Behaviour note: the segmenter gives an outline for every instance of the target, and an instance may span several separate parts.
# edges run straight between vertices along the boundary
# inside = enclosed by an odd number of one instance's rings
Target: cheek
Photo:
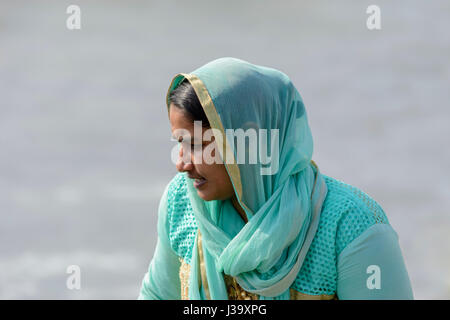
[[[209,165],[203,164],[198,166],[199,172],[205,173],[204,174],[207,179],[212,181],[215,185],[221,189],[229,189],[233,190],[230,178],[229,177],[224,165],[222,164],[215,164]]]
[[[230,196],[230,197],[234,194],[234,190],[232,185],[230,177],[229,177],[224,165],[221,165],[220,179],[221,191],[228,196]]]

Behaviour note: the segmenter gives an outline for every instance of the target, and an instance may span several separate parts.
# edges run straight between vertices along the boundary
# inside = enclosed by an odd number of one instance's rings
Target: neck
[[[237,200],[237,197],[234,195],[231,200],[234,208],[235,208],[240,215],[246,224],[248,221],[245,212],[242,208]]]

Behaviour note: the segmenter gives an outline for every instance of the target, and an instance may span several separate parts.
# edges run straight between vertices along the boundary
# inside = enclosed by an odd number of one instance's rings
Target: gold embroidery
[[[181,263],[179,273],[180,282],[181,290],[181,299],[184,300],[189,300],[188,295],[189,280],[190,270],[190,265],[185,262],[184,259],[180,258],[179,259]]]
[[[207,300],[211,300],[207,278],[206,274],[206,270],[203,253],[202,244],[201,234],[199,229],[198,228],[197,234],[197,238],[198,244],[197,242],[198,250],[199,264],[202,283],[206,297]]]
[[[337,298],[336,294],[332,295],[327,295],[323,294],[321,295],[310,295],[303,293],[291,288],[290,291],[290,300],[337,300]]]
[[[259,296],[255,294],[246,291],[239,285],[234,277],[228,275],[224,275],[224,277],[227,289],[228,295],[229,300],[258,300]],[[336,294],[330,295],[324,295],[326,294],[318,295],[311,295],[303,293],[291,288],[290,291],[290,300],[337,300]]]
[[[224,278],[227,289],[228,296],[229,300],[259,300],[258,295],[245,291],[237,282],[235,278],[229,275],[224,275]]]

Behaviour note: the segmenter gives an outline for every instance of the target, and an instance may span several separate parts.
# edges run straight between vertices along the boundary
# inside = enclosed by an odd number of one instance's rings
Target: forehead
[[[181,139],[187,141],[191,140],[195,135],[194,124],[192,120],[186,116],[185,112],[181,109],[171,104],[169,111],[169,117],[171,126],[172,136],[176,141]]]
[[[181,128],[189,130],[194,128],[194,125],[192,120],[188,118],[183,110],[171,104],[170,106],[169,113],[169,118],[172,129],[173,130],[178,128],[182,129]]]
[[[200,121],[195,123],[191,118],[186,115],[185,111],[184,111],[176,106],[171,104],[169,111],[170,124],[171,124],[172,137],[177,140],[181,137],[183,137],[183,140],[187,140],[201,141],[203,138],[203,136],[208,128],[202,126]],[[207,140],[210,141],[214,140],[214,137],[211,137],[212,140]]]

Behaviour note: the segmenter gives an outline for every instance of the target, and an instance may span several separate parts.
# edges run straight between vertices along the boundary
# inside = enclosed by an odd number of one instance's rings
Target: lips
[[[193,179],[193,180],[196,179],[200,180],[201,179],[205,179],[201,176],[195,176],[188,174],[188,178]]]
[[[202,179],[200,180],[196,179],[195,181],[194,179],[194,184],[193,184],[195,188],[199,188],[204,185],[207,181],[206,179]]]
[[[194,180],[194,184],[193,184],[195,188],[198,188],[204,185],[207,181],[206,179],[200,176],[194,176],[188,175],[189,178]]]

